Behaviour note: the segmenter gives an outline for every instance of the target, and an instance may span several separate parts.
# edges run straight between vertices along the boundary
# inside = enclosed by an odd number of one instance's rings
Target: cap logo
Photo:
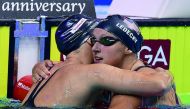
[[[87,19],[83,18],[81,18],[77,24],[73,26],[71,31],[70,32],[74,34],[85,22]]]
[[[117,23],[116,26],[118,28],[124,32],[136,43],[137,41],[137,39],[133,34],[130,29],[129,29],[123,25],[119,23]]]

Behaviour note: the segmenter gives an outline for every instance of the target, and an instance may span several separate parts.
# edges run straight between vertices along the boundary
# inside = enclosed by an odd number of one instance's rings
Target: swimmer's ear
[[[132,52],[129,48],[125,48],[125,54],[131,54]]]

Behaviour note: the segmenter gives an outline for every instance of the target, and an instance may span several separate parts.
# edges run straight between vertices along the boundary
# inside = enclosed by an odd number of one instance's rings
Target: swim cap
[[[94,28],[97,24],[96,20],[90,17],[80,14],[75,14],[77,15],[73,15],[65,19],[58,27],[56,31],[55,37],[58,50],[62,53],[66,55],[67,55],[74,50],[78,49],[80,46],[82,44],[91,36],[88,34],[90,30]]]
[[[98,24],[96,28],[100,28],[105,30],[111,33],[120,39],[122,43],[130,49],[133,53],[137,53],[141,49],[143,41],[143,38],[138,27],[138,26],[135,21],[126,17],[118,15],[112,15],[110,16],[109,16],[103,20]]]

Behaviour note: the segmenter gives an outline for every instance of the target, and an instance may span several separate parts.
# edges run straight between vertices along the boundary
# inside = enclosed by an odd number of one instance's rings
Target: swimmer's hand
[[[158,75],[160,74],[160,76],[161,74],[164,79],[165,77],[165,81],[166,87],[168,87],[172,86],[172,85],[174,81],[173,82],[174,79],[172,73],[168,70],[166,70],[160,67],[158,67],[154,70],[156,70]]]
[[[48,78],[49,75],[51,75],[50,71],[49,71],[54,65],[58,63],[59,62],[53,62],[50,60],[46,60],[42,62],[40,62],[36,64],[35,65],[32,70],[32,78],[34,83],[35,83],[42,80],[42,78]]]

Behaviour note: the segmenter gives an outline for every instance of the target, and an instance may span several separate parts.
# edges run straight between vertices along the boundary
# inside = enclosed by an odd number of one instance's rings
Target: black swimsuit
[[[37,90],[39,86],[43,80],[38,83],[35,88],[30,95],[27,100],[24,104],[23,106],[30,107],[36,107],[34,103],[34,101],[36,97],[38,94],[42,89],[48,82],[58,70],[44,83],[39,89],[40,90]]]
[[[43,80],[38,83],[35,88],[30,95],[27,100],[24,104],[23,107],[30,107],[42,109],[48,109],[48,107],[36,107],[34,101],[36,97],[38,94],[42,89],[54,75],[59,69],[56,71],[55,72],[42,86],[38,89],[40,90],[37,90]],[[65,109],[85,109],[82,107],[68,107],[70,108],[66,107],[68,108],[62,108]]]

